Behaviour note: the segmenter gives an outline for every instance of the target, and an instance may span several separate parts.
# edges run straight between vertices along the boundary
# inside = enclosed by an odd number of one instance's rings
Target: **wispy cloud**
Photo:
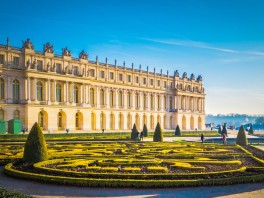
[[[240,51],[226,48],[222,48],[216,47],[204,42],[195,41],[187,39],[177,40],[156,39],[149,38],[138,38],[147,41],[149,41],[155,43],[166,44],[168,45],[183,46],[196,48],[207,49],[217,51],[219,51],[229,53],[236,53],[252,55],[257,55],[264,56],[264,52],[252,51]]]

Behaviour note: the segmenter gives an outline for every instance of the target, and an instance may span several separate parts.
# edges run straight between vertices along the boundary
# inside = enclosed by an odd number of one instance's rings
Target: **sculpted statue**
[[[178,77],[179,77],[179,73],[177,69],[175,72],[175,76]]]
[[[182,78],[186,78],[187,76],[187,72],[184,72]]]
[[[26,63],[27,69],[30,67],[30,59],[28,59]]]
[[[45,45],[44,43],[43,49],[44,53],[54,53],[53,45],[50,45],[50,43],[48,41]]]
[[[194,74],[192,73],[190,77],[191,80],[194,80],[195,78]]]
[[[62,55],[65,56],[71,56],[71,51],[69,51],[67,47],[66,48],[62,48]]]
[[[36,69],[37,65],[37,62],[35,58],[34,61],[32,65],[33,69]]]
[[[30,49],[34,50],[34,47],[29,38],[25,41],[22,41],[23,45],[23,47],[22,48],[26,49]]]
[[[197,81],[202,81],[203,80],[201,75],[200,74],[197,78]]]
[[[79,55],[79,58],[82,59],[83,59],[87,60],[88,58],[88,54],[86,52],[85,53],[83,49]]]

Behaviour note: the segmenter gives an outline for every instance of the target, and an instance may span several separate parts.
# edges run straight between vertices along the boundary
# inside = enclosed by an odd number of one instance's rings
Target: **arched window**
[[[131,95],[129,91],[127,94],[127,103],[128,107],[131,107]],[[130,129],[129,127],[128,129]]]
[[[62,91],[61,86],[62,85],[58,84],[56,86],[56,100],[57,102],[61,102],[62,100]]]
[[[78,86],[74,85],[73,92],[73,97],[74,103],[78,103],[79,101],[79,91]]]
[[[105,98],[104,100],[105,96],[105,93],[103,89],[101,89],[100,92],[100,105],[104,105],[104,104]]]
[[[154,96],[151,94],[150,98],[151,108],[152,110],[154,107]]]
[[[137,93],[136,92],[135,97],[136,108],[139,108],[139,102],[140,104],[139,99],[139,94]]]
[[[37,100],[39,101],[43,101],[43,84],[40,82],[38,82],[37,85]]]
[[[158,94],[157,99],[157,108],[160,109],[160,96]]]
[[[123,106],[123,93],[120,91],[119,90],[118,96],[118,100],[119,108],[122,108]]]
[[[110,107],[113,107],[114,105],[114,94],[112,90],[111,90],[109,94],[109,103]]]
[[[129,129],[129,131],[132,127],[132,118],[131,114],[128,114],[127,117],[127,129]]]
[[[19,120],[20,118],[20,114],[19,110],[15,110],[13,113],[13,119],[15,119]]]
[[[92,87],[90,90],[90,104],[93,105],[95,104],[94,95],[95,95],[94,90]]]
[[[166,96],[164,96],[164,102],[163,100],[164,106],[164,110],[168,109],[167,108],[167,105]]]
[[[4,99],[4,91],[5,87],[4,89],[5,86],[4,81],[1,77],[0,82],[0,99]]]
[[[105,115],[106,114],[102,113],[100,115],[100,129],[105,129]]]
[[[62,114],[60,111],[58,114],[58,128],[59,130],[62,129]]]
[[[153,129],[154,129],[154,116],[152,114],[150,117],[150,128]]]
[[[2,109],[0,109],[0,120],[4,120],[4,110]]]
[[[14,80],[13,83],[13,99],[14,103],[18,103],[20,99],[19,94],[19,89],[20,85],[18,80]]]
[[[79,114],[77,112],[75,115],[75,128],[78,129],[79,127]]]
[[[120,112],[119,117],[119,130],[125,129],[123,127],[124,123],[123,118],[123,116]]]
[[[143,108],[145,109],[147,106],[147,95],[145,93],[143,96]]]
[[[115,116],[112,112],[110,115],[110,129],[113,130],[115,129]]]

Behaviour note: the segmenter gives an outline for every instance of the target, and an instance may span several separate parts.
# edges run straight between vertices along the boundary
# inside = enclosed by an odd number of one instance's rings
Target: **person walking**
[[[145,132],[141,131],[140,136],[140,141],[143,141],[144,133]]]
[[[203,144],[204,142],[204,134],[202,133],[201,136],[201,140]]]
[[[225,132],[222,136],[223,144],[224,144],[228,143],[226,141],[226,135]]]

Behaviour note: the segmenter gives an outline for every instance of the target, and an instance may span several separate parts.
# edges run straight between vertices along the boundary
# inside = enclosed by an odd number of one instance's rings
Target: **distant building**
[[[48,43],[44,45],[42,52],[34,50],[33,44],[27,39],[21,48],[10,46],[8,40],[6,45],[0,45],[0,119],[9,120],[14,118],[21,120],[25,127],[29,128],[37,121],[44,130],[62,131],[68,128],[72,130],[130,130],[135,122],[138,129],[142,129],[144,122],[152,131],[159,121],[163,129],[175,129],[177,123],[184,130],[204,129],[205,118],[204,105],[205,96],[201,76],[195,79],[193,73],[188,79],[186,71],[180,78],[177,70],[173,76],[154,71],[145,71],[138,69],[126,67],[125,63],[121,66],[108,64],[107,59],[105,63],[99,63],[98,58],[94,61],[88,60],[88,56],[83,50],[77,58],[73,58],[67,47],[63,49],[61,55],[54,54],[53,46]]]

